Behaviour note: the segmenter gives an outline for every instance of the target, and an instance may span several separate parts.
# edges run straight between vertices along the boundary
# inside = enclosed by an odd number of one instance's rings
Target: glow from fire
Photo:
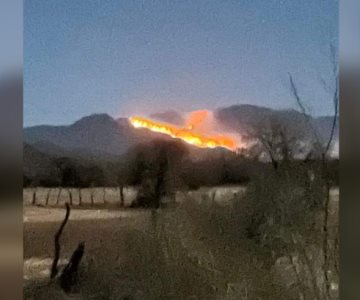
[[[185,128],[183,128],[167,123],[159,122],[142,117],[136,116],[129,118],[130,123],[136,128],[145,128],[151,131],[168,135],[173,138],[179,138],[185,142],[201,148],[211,148],[222,147],[230,150],[235,151],[237,147],[237,143],[235,139],[227,135],[207,134],[209,133],[204,134],[199,128],[209,117],[210,112],[205,110],[204,110],[191,113],[186,121]]]

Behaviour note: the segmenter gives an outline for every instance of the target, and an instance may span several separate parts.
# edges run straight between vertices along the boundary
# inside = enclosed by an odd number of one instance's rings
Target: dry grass
[[[273,273],[274,258],[269,255],[268,250],[246,237],[247,212],[248,204],[239,197],[232,205],[222,205],[213,200],[211,196],[204,196],[203,201],[193,201],[190,197],[175,208],[155,211],[143,210],[112,210],[74,209],[62,237],[62,260],[69,257],[79,241],[85,240],[85,255],[81,266],[80,283],[71,299],[122,299],[191,299],[292,299],[293,295],[289,294],[288,290],[274,280]],[[48,284],[48,269],[53,253],[53,237],[64,215],[64,210],[52,208],[24,207],[24,251],[25,267],[25,299],[70,299],[54,284]],[[252,191],[247,196],[255,200],[269,195],[269,191],[265,190],[256,192]],[[289,193],[297,199],[289,188]]]
[[[223,249],[223,243],[219,243],[208,235],[205,236],[200,228],[196,229],[184,207],[173,211],[168,210],[152,213],[140,214],[136,211],[127,212],[128,216],[109,219],[88,220],[84,219],[80,220],[70,219],[62,238],[62,258],[68,258],[80,239],[85,240],[86,246],[85,254],[77,296],[83,299],[122,299],[128,295],[138,299],[250,299],[253,292],[252,282],[256,277],[256,269],[261,267],[261,263],[240,251],[234,252],[230,249]],[[33,296],[39,300],[42,294],[48,295],[52,289],[57,296],[61,292],[53,285],[46,285],[49,263],[53,254],[52,239],[59,222],[42,221],[38,222],[34,218],[24,224],[24,256],[26,263],[25,297],[29,299]],[[32,208],[37,209],[41,212],[42,208]]]

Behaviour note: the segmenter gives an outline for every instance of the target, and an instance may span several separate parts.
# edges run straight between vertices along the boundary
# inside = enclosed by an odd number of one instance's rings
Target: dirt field
[[[279,286],[274,285],[270,276],[271,268],[267,259],[263,257],[261,252],[254,253],[254,246],[246,240],[234,241],[214,239],[212,235],[204,231],[199,231],[196,222],[203,222],[196,214],[186,208],[176,209],[165,209],[157,211],[130,209],[80,208],[76,205],[72,208],[69,220],[61,237],[61,266],[66,263],[74,250],[81,241],[85,241],[85,254],[81,264],[79,283],[71,295],[66,295],[57,285],[49,281],[49,272],[54,253],[53,236],[65,215],[65,208],[35,206],[26,204],[24,208],[24,291],[25,299],[180,299],[276,299],[288,299]],[[338,189],[333,189],[332,193],[333,205],[338,206]],[[216,225],[217,219],[210,219]]]
[[[68,223],[61,238],[61,253],[62,263],[66,262],[80,241],[85,241],[85,254],[83,267],[90,273],[92,269],[91,264],[100,264],[94,268],[98,274],[93,274],[88,276],[101,276],[102,278],[94,278],[83,280],[89,284],[82,292],[86,289],[89,294],[101,294],[100,286],[113,283],[114,288],[125,281],[113,282],[114,278],[110,275],[115,272],[123,277],[123,273],[113,270],[120,265],[124,268],[129,262],[131,251],[127,250],[129,237],[136,231],[138,235],[145,230],[146,225],[149,221],[149,213],[144,211],[133,211],[129,212],[101,210],[87,210],[73,209]],[[38,284],[48,281],[50,268],[54,252],[53,240],[54,234],[58,228],[64,216],[65,210],[52,208],[24,207],[24,275],[25,289],[32,290]],[[128,286],[122,288],[123,292],[129,291],[133,295],[135,287]],[[41,293],[45,292],[45,299],[47,294],[47,288],[40,288],[37,297],[41,297]],[[107,278],[108,282],[103,282],[103,278]],[[100,270],[107,272],[101,275]]]
[[[158,299],[238,299],[230,296],[249,293],[257,272],[267,272],[261,269],[261,263],[241,249],[236,253],[226,249],[222,245],[213,243],[203,235],[202,240],[185,219],[174,219],[171,212],[161,214],[160,218],[166,218],[161,223],[170,226],[153,231],[154,227],[154,217],[150,211],[134,210],[95,210],[73,209],[68,223],[61,238],[61,264],[65,264],[80,241],[85,241],[85,254],[81,267],[81,284],[71,296],[65,294],[54,284],[49,284],[49,272],[53,256],[53,237],[64,215],[64,209],[33,207],[24,207],[24,282],[26,299],[85,299],[128,299]],[[256,266],[250,268],[249,260]],[[173,227],[171,222],[177,223]]]

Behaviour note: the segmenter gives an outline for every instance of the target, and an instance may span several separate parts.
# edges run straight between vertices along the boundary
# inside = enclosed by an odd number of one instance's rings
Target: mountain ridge
[[[48,125],[39,125],[24,128],[24,142],[45,153],[60,156],[75,156],[91,158],[111,159],[120,156],[128,151],[132,146],[156,137],[160,137],[161,135],[142,129],[134,129],[126,118],[114,118],[107,114],[101,113],[83,117],[69,125],[62,125],[58,126]],[[217,108],[214,112],[215,118],[224,126],[232,130],[245,134],[251,127],[258,126],[259,122],[270,119],[273,117],[280,118],[290,128],[297,128],[303,126],[307,130],[311,130],[309,126],[314,126],[323,140],[330,135],[333,117],[329,116],[320,116],[314,118],[310,116],[305,117],[302,113],[295,110],[279,110],[248,104]],[[174,124],[181,122],[181,114],[175,111],[168,111],[152,115],[157,119],[170,122],[172,117],[176,118]],[[335,139],[338,139],[338,121],[335,130]]]

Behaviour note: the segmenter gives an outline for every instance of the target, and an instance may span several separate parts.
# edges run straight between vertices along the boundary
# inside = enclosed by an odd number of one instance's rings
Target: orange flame
[[[191,114],[187,122],[185,129],[172,125],[155,121],[141,117],[135,116],[129,118],[130,123],[136,128],[146,128],[154,132],[165,134],[173,138],[178,138],[188,143],[196,146],[202,148],[211,148],[222,147],[230,150],[235,151],[237,147],[236,143],[234,139],[228,136],[218,135],[204,135],[200,133],[193,132],[193,129],[207,118],[208,111],[199,111]]]

